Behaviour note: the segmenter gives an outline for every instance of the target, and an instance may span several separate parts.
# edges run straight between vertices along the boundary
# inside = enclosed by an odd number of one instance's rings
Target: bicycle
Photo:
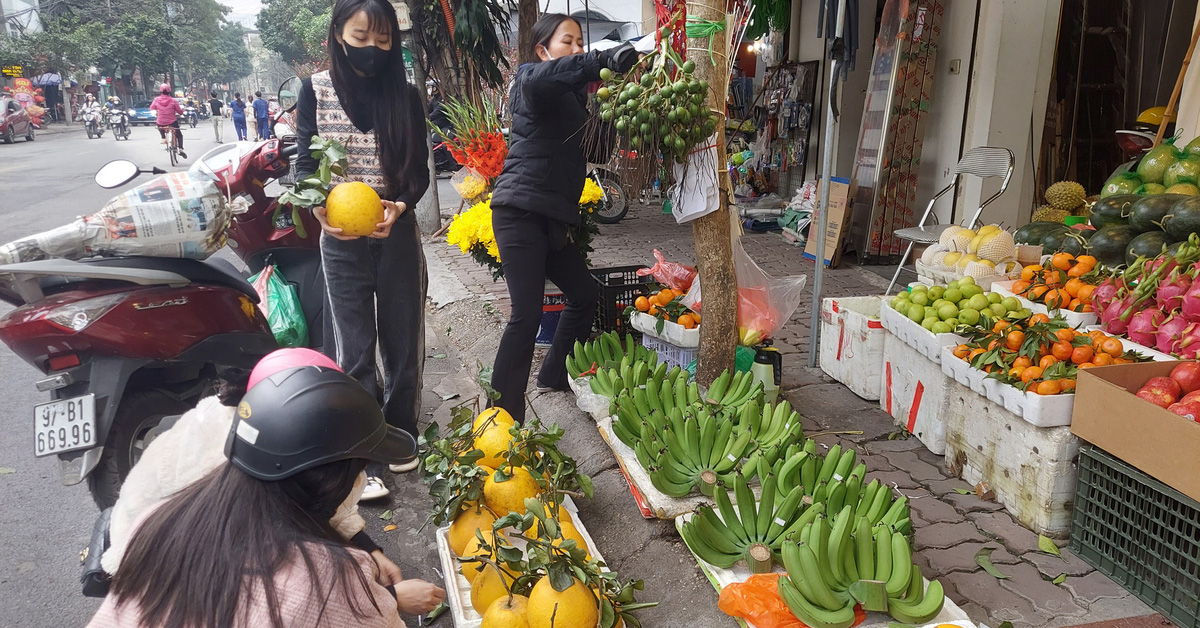
[[[177,134],[179,132],[174,126],[159,126],[160,132],[166,131],[167,140],[166,149],[169,155],[169,159],[172,166],[177,166],[180,158],[179,152]]]

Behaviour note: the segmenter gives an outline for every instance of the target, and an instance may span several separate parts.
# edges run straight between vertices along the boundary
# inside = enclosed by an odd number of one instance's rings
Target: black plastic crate
[[[600,332],[615,331],[626,331],[627,323],[622,322],[622,315],[625,307],[632,305],[636,297],[645,291],[654,278],[647,276],[638,276],[635,271],[648,268],[642,264],[606,268],[592,269],[592,273],[601,288],[600,300],[596,313],[595,326]]]
[[[1181,628],[1200,628],[1200,504],[1141,471],[1097,448],[1084,445],[1078,459],[1078,480],[1070,548],[1086,562],[1107,575]]]

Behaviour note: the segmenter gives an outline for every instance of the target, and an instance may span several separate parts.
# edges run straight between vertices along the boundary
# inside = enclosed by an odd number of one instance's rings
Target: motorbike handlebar
[[[281,156],[286,157],[290,157],[298,153],[298,144],[293,143],[283,147],[280,152]]]

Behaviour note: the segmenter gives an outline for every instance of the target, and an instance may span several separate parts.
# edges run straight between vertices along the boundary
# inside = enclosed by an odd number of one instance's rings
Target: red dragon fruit
[[[1149,347],[1155,346],[1157,342],[1156,333],[1166,316],[1162,311],[1155,309],[1146,309],[1133,316],[1127,327],[1127,336],[1137,344]]]
[[[1132,293],[1127,293],[1119,298],[1112,300],[1100,313],[1100,318],[1103,329],[1108,333],[1114,335],[1124,335],[1129,321],[1136,312],[1132,313],[1123,320],[1122,315],[1132,306],[1136,303],[1137,299],[1136,295]]]
[[[1124,280],[1116,276],[1105,278],[1095,289],[1092,294],[1094,307],[1097,312],[1103,312],[1113,300],[1117,298],[1119,293],[1123,291],[1126,287]]]
[[[1167,264],[1166,270],[1163,273],[1164,275],[1172,272],[1179,266],[1173,257],[1167,256],[1160,256],[1146,262],[1144,267],[1143,276],[1148,276],[1158,270],[1163,264]]]
[[[1177,354],[1180,350],[1185,330],[1190,326],[1186,319],[1176,313],[1171,313],[1173,314],[1162,322],[1159,327],[1156,336],[1156,348],[1163,353]]]
[[[1190,321],[1196,322],[1200,322],[1200,282],[1194,282],[1187,292],[1186,292],[1181,300],[1181,307],[1182,315]]]
[[[1192,277],[1176,268],[1164,279],[1160,282],[1155,296],[1159,309],[1165,312],[1169,312],[1181,308],[1185,295],[1193,285]]]
[[[1179,343],[1179,356],[1184,359],[1195,359],[1200,356],[1200,324],[1192,323],[1182,332],[1182,337]]]

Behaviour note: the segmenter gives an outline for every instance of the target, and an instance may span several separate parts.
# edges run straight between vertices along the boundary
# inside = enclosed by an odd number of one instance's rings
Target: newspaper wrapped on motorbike
[[[142,256],[205,259],[224,246],[232,212],[216,181],[202,173],[192,171],[163,175],[115,197],[97,213],[79,218],[67,225],[0,246],[0,263],[7,264],[54,258],[79,259],[96,256]]]

